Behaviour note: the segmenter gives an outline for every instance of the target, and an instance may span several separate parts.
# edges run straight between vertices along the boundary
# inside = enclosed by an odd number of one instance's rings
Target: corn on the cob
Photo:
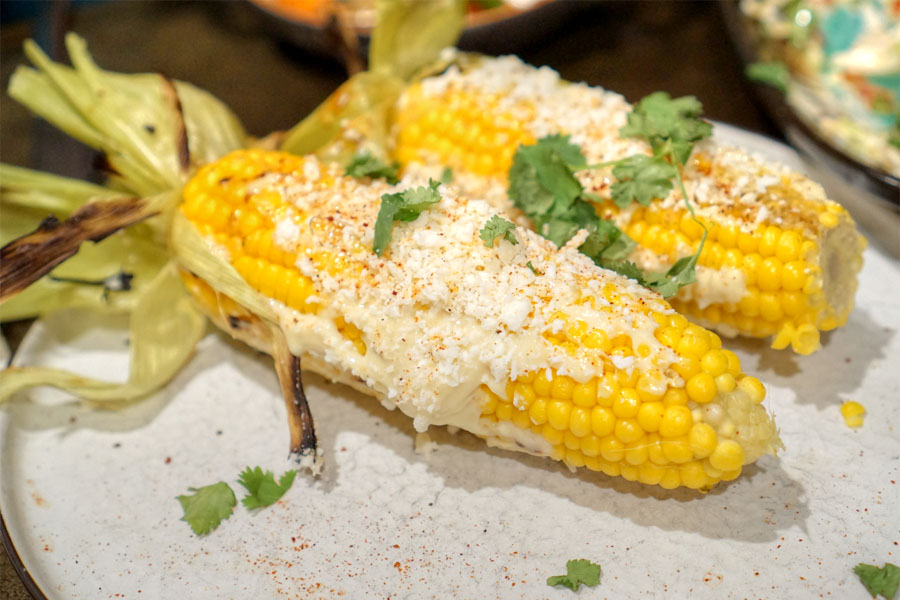
[[[820,333],[845,324],[852,308],[865,240],[859,235],[849,214],[839,205],[826,199],[822,188],[801,175],[707,140],[699,145],[682,173],[686,189],[700,219],[711,230],[697,268],[697,283],[682,289],[671,305],[691,319],[728,336],[774,337],[773,348],[791,347],[798,353],[809,354],[819,347]],[[552,133],[568,134],[581,147],[589,164],[602,163],[649,151],[645,143],[618,135],[631,108],[621,96],[588,86],[563,82],[552,69],[529,67],[513,57],[482,59],[412,85],[397,103],[392,134],[394,156],[409,172],[436,174],[443,164],[453,168],[455,181],[467,195],[486,199],[502,209],[512,210],[506,195],[506,178],[516,148]],[[610,201],[595,206],[601,216],[614,220],[639,246],[631,258],[643,269],[659,271],[697,250],[703,230],[686,209],[678,190],[648,206],[620,210]],[[586,190],[608,198],[611,181],[609,169],[583,171],[578,175]]]
[[[395,223],[392,241],[381,258],[371,251],[380,195],[397,189],[382,182],[367,182],[345,177],[313,158],[251,149],[237,152],[201,169],[185,188],[182,213],[250,284],[269,299],[292,352],[313,369],[362,389],[411,416],[419,432],[431,424],[460,426],[497,446],[552,457],[565,463],[668,488],[682,486],[702,490],[739,475],[742,466],[779,447],[775,426],[762,404],[765,389],[757,379],[742,373],[737,356],[722,348],[719,337],[677,315],[661,297],[616,274],[598,268],[571,244],[560,250],[530,231],[516,229],[517,245],[502,240],[487,248],[478,231],[495,212],[485,201],[465,201],[444,190],[441,201],[412,223]],[[220,326],[247,313],[188,274],[189,288]]]

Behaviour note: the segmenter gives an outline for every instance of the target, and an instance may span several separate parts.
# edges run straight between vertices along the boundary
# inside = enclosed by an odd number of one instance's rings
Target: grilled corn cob
[[[501,240],[486,248],[478,232],[496,212],[486,201],[466,201],[441,187],[442,200],[411,223],[395,223],[392,241],[380,258],[371,249],[381,195],[403,187],[339,176],[334,166],[284,153],[251,150],[235,152],[201,169],[185,188],[182,217],[267,300],[294,356],[301,357],[305,366],[365,391],[412,417],[418,432],[432,424],[457,426],[484,438],[491,445],[554,458],[568,464],[667,488],[683,486],[704,491],[719,481],[734,479],[747,464],[780,445],[773,421],[762,405],[765,393],[760,381],[741,372],[738,357],[722,348],[719,337],[677,315],[661,297],[616,274],[598,268],[571,244],[558,251],[550,242],[520,227],[515,232],[517,245]],[[184,276],[192,293],[216,323],[263,350],[268,346],[234,323],[253,316],[186,270]]]
[[[671,305],[694,321],[728,336],[773,337],[773,348],[791,347],[800,354],[809,354],[820,346],[820,333],[845,324],[852,308],[865,240],[859,235],[849,214],[839,205],[827,199],[821,187],[797,173],[708,140],[699,144],[682,173],[687,192],[710,235],[697,264],[697,283],[682,289]],[[487,199],[500,208],[515,213],[506,195],[507,176],[516,148],[553,133],[569,134],[592,165],[650,151],[644,142],[619,136],[631,108],[621,96],[581,84],[566,84],[552,69],[529,67],[513,57],[493,59],[482,58],[412,85],[397,103],[392,129],[393,155],[409,172],[436,175],[445,164],[454,170],[455,182],[467,195]],[[688,213],[678,190],[646,207],[634,206],[621,211],[610,201],[595,205],[600,215],[616,222],[639,245],[631,257],[641,268],[652,271],[664,270],[679,258],[696,253],[704,229]],[[608,168],[579,172],[579,178],[587,191],[609,198],[611,176]]]

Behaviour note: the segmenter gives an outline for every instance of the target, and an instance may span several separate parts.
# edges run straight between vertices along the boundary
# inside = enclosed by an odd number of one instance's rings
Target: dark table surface
[[[0,29],[0,74],[4,89],[15,66],[25,62],[20,43],[28,37],[58,38],[60,30],[71,29],[85,37],[97,63],[107,69],[126,72],[158,71],[174,78],[189,81],[213,93],[233,108],[250,132],[258,135],[289,127],[319,104],[347,75],[340,61],[325,55],[311,53],[279,38],[275,26],[253,7],[243,2],[115,2],[94,3],[65,10],[44,5],[41,19],[3,23]],[[526,62],[556,68],[566,79],[598,85],[620,92],[632,102],[657,89],[676,95],[694,94],[703,102],[707,117],[780,138],[778,131],[754,103],[743,80],[739,60],[730,44],[717,2],[572,2],[558,22],[539,27],[540,35],[516,51]],[[0,101],[0,161],[78,175],[89,168],[90,157],[76,146],[69,146],[32,119],[27,112],[5,96]],[[4,554],[0,551],[0,597],[15,600],[29,597]]]

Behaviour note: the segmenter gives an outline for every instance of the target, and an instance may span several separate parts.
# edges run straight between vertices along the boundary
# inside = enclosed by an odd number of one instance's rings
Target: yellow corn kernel
[[[757,273],[757,284],[760,290],[766,292],[770,292],[778,290],[781,284],[782,274],[782,264],[780,260],[773,255],[764,259],[759,266]]]
[[[597,402],[597,383],[595,379],[592,379],[585,383],[576,384],[573,391],[572,400],[576,406],[584,408],[592,408]]]
[[[724,472],[739,469],[743,463],[744,455],[743,449],[738,442],[731,440],[723,440],[718,443],[715,449],[709,457],[710,464],[715,468]]]
[[[660,435],[666,438],[672,438],[682,436],[688,433],[693,423],[690,410],[684,406],[675,405],[666,407],[659,429]]]
[[[639,377],[636,388],[637,395],[642,402],[651,402],[661,399],[667,390],[667,383],[662,373],[659,370],[653,369],[644,373]]]
[[[733,391],[736,387],[736,381],[734,376],[729,373],[722,373],[714,378],[716,388],[719,394],[726,394]]]
[[[690,461],[693,457],[693,453],[686,435],[672,439],[664,439],[660,442],[664,456],[668,461],[679,464]]]
[[[493,393],[488,391],[484,396],[482,403],[481,410],[482,415],[489,415],[494,414],[498,405],[498,397]]]
[[[616,417],[610,409],[605,407],[595,406],[591,412],[591,424],[593,433],[599,437],[605,437],[612,433],[615,427]]]
[[[646,432],[654,432],[658,431],[665,412],[665,405],[661,402],[646,402],[641,405],[638,411],[637,418],[640,427]]]
[[[552,387],[551,381],[547,376],[546,370],[540,370],[533,381],[533,385],[538,396],[549,397],[551,393]]]
[[[689,399],[686,391],[682,388],[669,388],[663,398],[663,402],[665,406],[686,405]]]
[[[815,351],[820,346],[820,335],[818,330],[813,326],[809,324],[803,324],[796,328],[796,330],[791,340],[791,345],[794,351],[802,355],[808,355]]]
[[[855,428],[861,427],[863,425],[864,417],[866,410],[861,404],[855,401],[846,401],[841,405],[840,410],[845,422],[848,427]]]
[[[605,407],[611,407],[619,392],[619,386],[615,377],[611,374],[605,374],[597,381],[597,405]]]
[[[743,376],[738,382],[738,387],[748,395],[753,404],[760,404],[765,397],[765,389],[762,383],[757,378],[750,376]]]
[[[624,457],[625,462],[631,465],[638,466],[647,462],[648,462],[648,451],[643,439],[639,438],[636,440],[626,445],[626,451]]]
[[[512,415],[512,419],[513,424],[522,429],[529,429],[532,424],[528,412],[521,410],[515,410]]]
[[[709,481],[703,469],[702,464],[698,461],[690,461],[680,466],[680,474],[682,485],[689,488],[698,490],[709,485]]]
[[[622,418],[629,417],[633,417],[637,415],[641,402],[637,392],[629,387],[621,390],[616,398],[613,402],[612,409],[615,416]]]
[[[538,398],[529,406],[528,410],[529,418],[534,425],[542,425],[548,421],[548,401],[543,398]]]
[[[660,484],[666,471],[665,468],[648,461],[642,464],[638,468],[638,479],[643,483],[649,485],[655,485]]]
[[[636,419],[632,418],[622,418],[617,420],[614,430],[615,437],[622,441],[625,445],[631,443],[643,437],[644,433]]]
[[[568,449],[565,456],[565,462],[574,467],[581,467],[585,466],[585,458],[583,454],[576,449]]]
[[[713,349],[704,354],[701,360],[701,369],[706,373],[713,377],[720,375],[728,370],[728,359],[724,351],[717,349]]]
[[[600,450],[600,442],[601,438],[594,434],[589,434],[581,439],[581,452],[588,457],[595,457],[599,456]]]
[[[647,450],[649,460],[658,465],[664,465],[670,462],[665,456],[660,436],[656,433],[648,433],[643,440],[643,445]]]
[[[611,462],[619,462],[624,456],[625,450],[623,442],[622,442],[614,436],[609,435],[600,439],[600,454],[604,460]]]
[[[713,400],[716,396],[717,390],[714,378],[709,373],[701,372],[689,379],[686,386],[686,391],[691,399],[700,404],[704,404]]]
[[[551,397],[557,400],[563,400],[570,401],[572,398],[572,393],[575,386],[575,382],[569,376],[558,375],[553,378],[551,393]]]
[[[691,429],[688,438],[689,444],[693,453],[696,458],[704,458],[710,455],[714,451],[717,446],[718,437],[714,429],[709,425],[705,423],[695,423]]]
[[[541,435],[552,445],[556,446],[562,444],[564,439],[564,435],[563,431],[554,427],[549,423],[545,423],[541,429]]]
[[[592,414],[590,410],[582,407],[573,407],[570,413],[569,420],[569,428],[572,433],[579,438],[588,435],[592,430]]]
[[[773,225],[765,228],[759,241],[759,247],[758,251],[761,256],[765,258],[773,255],[782,232],[779,227]]]
[[[572,408],[571,402],[559,400],[554,400],[549,403],[547,409],[548,423],[558,430],[564,430],[568,429],[570,415]]]

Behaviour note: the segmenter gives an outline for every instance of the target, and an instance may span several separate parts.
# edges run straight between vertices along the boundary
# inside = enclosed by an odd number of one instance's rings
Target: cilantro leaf
[[[273,472],[269,471],[264,471],[258,466],[252,469],[248,467],[241,473],[238,482],[250,492],[242,500],[242,504],[249,509],[259,508],[271,505],[281,498],[291,486],[296,475],[296,470],[290,470],[284,473],[276,484]]]
[[[682,165],[686,162],[695,142],[710,136],[712,132],[712,125],[700,118],[702,111],[702,105],[693,95],[673,99],[666,92],[655,92],[641,99],[628,116],[626,125],[620,129],[620,134],[625,137],[643,139],[649,143],[655,156],[666,157],[673,151]]]
[[[514,245],[519,243],[513,232],[516,227],[514,223],[497,215],[493,215],[485,224],[479,232],[479,236],[484,242],[485,246],[491,248],[498,237],[504,239]]]
[[[539,272],[535,267],[531,261],[530,260],[526,262],[526,267],[528,267],[535,275],[539,275],[543,274]]]
[[[548,586],[563,586],[567,587],[573,591],[577,591],[581,584],[590,587],[594,587],[600,583],[601,568],[600,565],[595,564],[586,559],[576,559],[568,561],[566,565],[567,571],[567,575],[552,576],[547,579]]]
[[[750,63],[745,69],[745,73],[748,78],[754,81],[768,85],[777,89],[783,93],[787,93],[790,80],[790,75],[786,64],[780,61],[761,62]]]
[[[900,568],[893,564],[889,563],[885,563],[884,567],[879,568],[877,566],[861,563],[854,568],[854,572],[872,596],[873,598],[880,594],[887,600],[891,600],[895,596],[900,585]]]
[[[345,170],[345,174],[352,177],[360,177],[383,178],[390,184],[395,184],[399,181],[398,176],[399,164],[393,163],[389,165],[367,152],[363,152],[353,157],[347,165]]]
[[[217,528],[221,521],[230,517],[236,504],[236,498],[230,487],[224,481],[199,488],[188,488],[195,494],[177,496],[177,500],[181,503],[184,513],[182,520],[188,522],[194,532],[198,535],[204,535]]]
[[[420,186],[404,190],[398,193],[387,193],[382,195],[382,201],[375,225],[373,249],[377,256],[381,256],[391,239],[391,230],[395,221],[411,222],[415,220],[423,210],[440,201],[441,197],[437,189],[441,185],[439,181],[430,180],[428,187]]]
[[[444,184],[448,184],[452,182],[454,178],[453,170],[449,167],[445,166],[441,174],[440,178],[440,182]]]
[[[611,187],[612,197],[617,206],[623,209],[635,201],[644,206],[649,206],[652,200],[665,198],[673,188],[672,179],[678,176],[678,169],[661,158],[640,154],[628,157],[617,164],[612,170],[612,174],[617,180]]]
[[[568,136],[553,135],[540,139],[535,145],[518,147],[510,170],[508,194],[517,208],[521,209],[534,224],[537,232],[561,248],[580,230],[585,229],[589,235],[578,249],[599,266],[616,272],[668,297],[675,294],[679,288],[695,280],[695,270],[698,254],[680,259],[667,271],[659,273],[646,273],[627,258],[637,245],[612,222],[599,218],[593,204],[605,201],[601,197],[585,191],[575,176],[575,171],[589,167],[579,147],[570,143]],[[703,135],[709,125],[702,121],[673,128],[668,124],[654,124],[659,112],[670,117],[673,111],[690,120],[695,111],[700,110],[699,102],[692,98],[684,98],[673,101],[665,93],[660,101],[641,112],[637,110],[634,126],[643,119],[641,129],[634,130],[635,134],[683,136],[675,140],[661,137],[657,138],[657,147],[662,154],[629,156],[613,163],[613,174],[617,179],[612,188],[613,200],[622,208],[635,201],[647,206],[653,199],[667,196],[674,186],[672,179],[680,183],[680,172],[673,163],[683,154],[689,156],[693,146],[693,138]]]
[[[556,214],[570,208],[583,191],[581,184],[574,175],[575,171],[586,166],[585,158],[578,147],[569,143],[568,136],[552,135],[541,139],[534,145],[520,146],[516,152],[509,176],[510,183],[509,194],[515,205],[528,214],[543,214],[553,209]]]

